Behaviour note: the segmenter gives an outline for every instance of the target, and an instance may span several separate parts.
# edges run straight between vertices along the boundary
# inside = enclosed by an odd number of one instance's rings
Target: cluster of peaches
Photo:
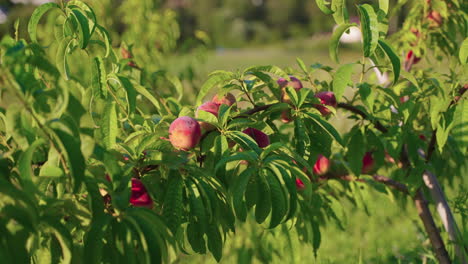
[[[188,116],[183,116],[174,120],[169,127],[169,141],[176,150],[188,151],[194,148],[200,141],[204,133],[214,130],[214,126],[208,123],[200,121]],[[228,93],[221,97],[215,94],[212,100],[204,103],[198,107],[196,114],[198,116],[199,111],[204,111],[218,117],[219,108],[223,104],[230,106],[236,103],[236,98],[232,93]],[[131,192],[130,203],[135,206],[143,206],[151,208],[153,203],[144,186],[140,180],[133,178]],[[313,107],[317,109],[323,116],[327,116],[332,113],[326,106],[337,107],[337,102],[334,93],[329,91],[315,93],[315,96],[320,100],[320,104],[314,104]],[[291,87],[298,91],[303,88],[301,81],[291,75],[289,80],[282,78],[278,79],[277,82],[281,89],[281,101],[284,103],[292,103],[286,91],[286,87]],[[270,145],[270,140],[268,135],[258,129],[249,127],[242,132],[253,138],[260,148],[264,148]],[[330,162],[328,158],[320,154],[313,167],[313,173],[318,176],[326,174],[330,166]],[[371,152],[367,152],[363,159],[363,167],[362,172],[367,173],[372,170],[374,163]],[[290,110],[284,110],[281,115],[281,121],[287,123],[291,121]],[[296,179],[296,185],[299,191],[305,188],[304,184],[300,179]]]

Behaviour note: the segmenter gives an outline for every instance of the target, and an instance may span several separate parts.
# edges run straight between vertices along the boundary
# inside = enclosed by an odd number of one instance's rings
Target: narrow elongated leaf
[[[211,225],[208,225],[207,235],[208,239],[208,248],[214,257],[218,262],[220,262],[222,255],[222,251],[223,243],[222,239],[221,234],[217,226],[213,224],[209,224]]]
[[[78,9],[74,8],[70,10],[70,14],[74,17],[76,21],[78,26],[79,38],[79,45],[81,49],[85,49],[87,46],[89,42],[91,36],[90,29],[90,25],[89,25],[87,17]]]
[[[95,219],[91,222],[91,226],[90,230],[86,233],[86,237],[84,243],[84,258],[87,263],[101,263],[103,243],[103,239],[106,229],[110,222],[112,218],[109,214],[102,214],[99,218]]]
[[[54,219],[50,217],[43,219],[44,224],[48,227],[45,229],[50,230],[50,231],[56,238],[60,245],[61,249],[62,256],[61,263],[69,264],[72,260],[73,244],[73,240],[71,235],[65,227],[60,223]]]
[[[331,8],[333,12],[333,17],[335,21],[338,25],[344,24],[344,23],[348,22],[348,14],[346,6],[346,1],[344,0],[331,0]]]
[[[130,80],[127,78],[123,76],[118,76],[118,78],[120,81],[120,82],[126,91],[127,95],[128,106],[129,110],[128,109],[129,115],[130,115],[134,113],[136,108],[136,98],[137,94],[135,89]]]
[[[388,12],[389,4],[389,0],[379,0],[379,8],[387,14]]]
[[[317,5],[322,12],[327,15],[333,14],[333,11],[327,6],[328,2],[325,0],[315,0]]]
[[[66,38],[62,39],[57,50],[56,59],[56,61],[57,67],[60,72],[65,80],[69,80],[70,78],[70,74],[67,57],[68,55],[69,50],[71,46],[74,41],[71,37],[64,37]]]
[[[360,130],[355,130],[354,134],[352,136],[348,145],[347,146],[348,150],[346,154],[346,156],[349,162],[349,167],[351,168],[353,175],[354,173],[357,177],[361,174],[361,170],[363,165],[362,162],[365,152],[365,140]]]
[[[310,117],[310,119],[313,121],[327,133],[335,139],[339,144],[343,146],[344,145],[341,137],[337,130],[330,124],[319,116],[315,114],[309,113],[306,114]]]
[[[267,171],[266,178],[269,184],[270,188],[272,206],[272,210],[270,223],[269,228],[273,228],[277,226],[281,223],[283,218],[286,216],[288,208],[287,207],[287,197],[286,197],[282,186],[279,180],[283,178],[281,174],[277,175],[273,175],[272,171]]]
[[[388,44],[383,40],[379,40],[378,42],[379,46],[383,49],[387,56],[389,58],[392,65],[393,72],[394,76],[393,81],[394,84],[398,81],[401,69],[401,66],[400,59],[390,45]]]
[[[265,177],[264,172],[262,172],[257,175],[256,180],[257,178],[258,190],[257,188],[258,193],[257,198],[255,209],[255,216],[256,222],[260,224],[264,222],[269,214],[270,214],[272,205],[270,187]]]
[[[91,36],[92,36],[96,28],[97,24],[96,16],[93,10],[87,3],[76,0],[72,0],[67,3],[67,8],[77,8],[82,10],[86,16],[88,20],[89,30]]]
[[[108,91],[107,89],[106,76],[106,72],[105,67],[103,61],[101,57],[95,57],[93,60],[93,68],[91,73],[92,79],[92,87],[94,96],[98,96],[102,98],[103,99],[107,98]]]
[[[107,149],[111,149],[115,147],[118,130],[118,125],[116,107],[116,101],[108,101],[104,110],[104,114],[101,121],[101,126],[102,140],[103,138],[102,145]]]
[[[226,135],[230,138],[242,146],[242,148],[246,149],[250,149],[254,151],[259,155],[262,151],[260,147],[257,144],[251,137],[244,133],[237,131],[231,131]]]
[[[96,25],[96,31],[104,40],[105,45],[106,47],[106,51],[105,55],[106,59],[112,52],[113,54],[112,47],[112,42],[109,34],[105,28],[99,25]]]
[[[184,184],[181,176],[176,174],[178,172],[175,172],[170,175],[170,178],[168,184],[168,188],[165,195],[164,204],[163,216],[165,219],[167,224],[171,231],[175,234],[182,220],[183,208],[183,200],[182,193]]]
[[[201,254],[205,254],[206,252],[206,242],[204,238],[204,233],[199,229],[197,225],[193,223],[189,223],[187,226],[187,238],[191,246],[194,251]]]
[[[155,107],[157,111],[161,114],[167,114],[167,112],[164,108],[161,102],[160,102],[144,87],[140,85],[134,85],[135,90],[149,100]]]
[[[360,14],[361,30],[363,37],[363,41],[364,57],[370,57],[373,53],[377,46],[378,42],[379,35],[378,24],[377,16],[372,6],[368,4],[358,6],[359,14]]]
[[[336,101],[340,101],[342,96],[344,93],[347,86],[352,85],[352,81],[351,77],[353,72],[354,63],[350,64],[346,64],[339,67],[336,72],[332,83],[333,85],[333,91],[335,95],[336,99]]]
[[[197,186],[193,180],[188,180],[186,186],[187,184],[186,188],[188,195],[190,207],[191,216],[195,221],[197,224],[197,226],[203,234],[206,230],[206,225],[208,221],[207,222],[206,210],[204,205],[203,200],[197,187]]]
[[[32,41],[37,43],[37,26],[42,16],[49,11],[53,9],[60,9],[60,6],[55,3],[51,2],[42,5],[35,9],[29,21],[28,26],[28,32]]]
[[[331,58],[334,62],[338,64],[339,63],[338,54],[338,49],[341,37],[350,27],[356,26],[356,24],[341,24],[334,30],[332,36],[330,40],[329,50],[329,54]]]
[[[45,143],[45,140],[41,139],[39,139],[29,146],[29,148],[20,156],[19,163],[19,167],[20,177],[24,185],[25,190],[30,193],[34,193],[33,175],[31,166],[32,158],[34,153],[37,148]]]
[[[213,87],[228,80],[233,78],[233,77],[232,73],[228,72],[221,71],[211,75],[209,79],[203,84],[200,90],[196,100],[196,105],[200,105],[202,101],[202,100]]]
[[[459,57],[460,61],[462,64],[466,64],[468,60],[468,38],[465,38],[465,39],[461,45],[460,46]]]
[[[238,178],[235,183],[233,190],[233,205],[236,215],[238,219],[244,222],[246,221],[247,213],[247,209],[246,205],[244,201],[244,195],[250,178],[255,171],[255,168],[250,167],[243,171],[238,177]]]

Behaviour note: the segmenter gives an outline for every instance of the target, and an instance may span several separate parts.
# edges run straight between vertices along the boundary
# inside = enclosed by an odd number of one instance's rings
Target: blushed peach
[[[177,149],[185,150],[189,150],[195,147],[199,143],[201,136],[201,129],[199,123],[194,119],[187,116],[183,116],[178,118],[172,122],[169,128],[169,138],[172,145]]]
[[[242,132],[248,135],[254,139],[260,148],[262,148],[267,147],[270,143],[270,141],[268,135],[257,129],[253,128],[247,128]]]

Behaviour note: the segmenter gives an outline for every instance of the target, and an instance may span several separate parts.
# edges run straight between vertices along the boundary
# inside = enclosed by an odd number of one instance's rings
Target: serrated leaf
[[[102,99],[106,99],[108,94],[106,78],[107,75],[103,61],[101,57],[96,57],[93,59],[92,66],[91,77],[92,79],[91,83],[93,91],[94,96],[98,96],[102,98]]]
[[[42,5],[36,8],[31,16],[31,17],[28,24],[28,32],[32,41],[37,43],[37,26],[42,16],[49,11],[53,9],[60,9],[60,6],[55,3],[51,2]]]
[[[107,149],[113,149],[116,143],[117,136],[118,132],[118,126],[116,106],[116,101],[108,101],[104,110],[104,114],[102,118],[101,123],[102,142],[103,146]]]
[[[352,64],[346,64],[339,67],[336,72],[332,83],[333,89],[333,91],[335,95],[336,101],[340,101],[343,94],[344,94],[345,90],[348,85],[352,85],[352,81],[351,77],[353,72],[354,63],[350,63]]]
[[[167,188],[164,200],[163,215],[166,221],[167,225],[174,235],[179,227],[182,220],[183,208],[183,200],[182,193],[184,184],[183,180],[181,176],[177,174],[179,172],[172,172],[169,176],[169,180],[167,184]]]
[[[370,57],[373,53],[377,46],[379,37],[378,22],[377,16],[372,6],[368,4],[365,4],[358,6],[359,14],[360,14],[361,30],[363,37],[363,41],[364,57]]]
[[[383,40],[378,40],[379,45],[383,50],[386,54],[388,58],[389,58],[392,65],[393,74],[394,74],[393,82],[394,84],[398,81],[401,69],[401,66],[400,59],[396,54],[390,45],[389,45]]]

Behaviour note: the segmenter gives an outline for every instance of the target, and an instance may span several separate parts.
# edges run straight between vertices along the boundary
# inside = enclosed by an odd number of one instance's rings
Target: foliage
[[[369,191],[374,190],[392,197],[395,190],[414,195],[422,186],[422,172],[430,169],[452,181],[466,168],[466,83],[466,45],[451,43],[450,73],[440,73],[429,70],[402,72],[399,56],[386,40],[388,1],[379,1],[379,6],[367,4],[357,6],[363,38],[363,56],[361,60],[334,68],[318,64],[308,65],[298,58],[299,71],[285,70],[272,65],[251,67],[234,72],[214,71],[196,94],[186,93],[179,78],[157,70],[157,63],[147,67],[145,55],[152,53],[154,42],[161,41],[161,53],[173,47],[177,30],[171,20],[159,22],[159,14],[149,18],[153,23],[132,27],[121,36],[127,41],[167,22],[172,26],[165,36],[149,34],[139,49],[136,63],[129,47],[122,46],[119,56],[108,32],[91,6],[81,1],[73,0],[66,3],[49,3],[38,7],[29,20],[28,31],[31,41],[6,35],[0,42],[0,90],[3,101],[8,100],[0,115],[0,194],[0,255],[5,262],[38,262],[147,263],[169,262],[174,257],[172,253],[210,253],[220,262],[225,239],[236,231],[236,224],[253,218],[260,228],[280,230],[296,229],[300,241],[311,244],[316,255],[322,242],[321,228],[332,221],[344,229],[346,219],[340,197],[344,197],[361,210],[368,212]],[[194,116],[207,128],[195,149],[176,150],[168,139],[170,125],[177,117]],[[345,1],[316,2],[340,24],[339,34],[344,33],[349,25]],[[213,92],[220,97],[229,93],[236,94],[237,103],[219,104],[216,114],[194,110]],[[350,111],[348,118],[355,121],[349,131],[340,133],[328,120],[339,109]],[[367,72],[375,67],[392,73],[393,79],[385,83],[374,83]],[[313,169],[320,154],[332,161],[330,170],[322,173]],[[151,0],[140,6],[129,0],[128,5],[137,12],[151,11]],[[453,16],[444,16],[446,24],[458,21],[463,12],[451,9]],[[339,36],[334,36],[330,48],[330,54],[337,59]],[[143,206],[133,203],[142,193],[148,195]],[[327,78],[316,79],[316,71],[327,71]],[[137,186],[135,179],[141,180],[143,186]],[[39,26],[47,13],[44,27]]]

